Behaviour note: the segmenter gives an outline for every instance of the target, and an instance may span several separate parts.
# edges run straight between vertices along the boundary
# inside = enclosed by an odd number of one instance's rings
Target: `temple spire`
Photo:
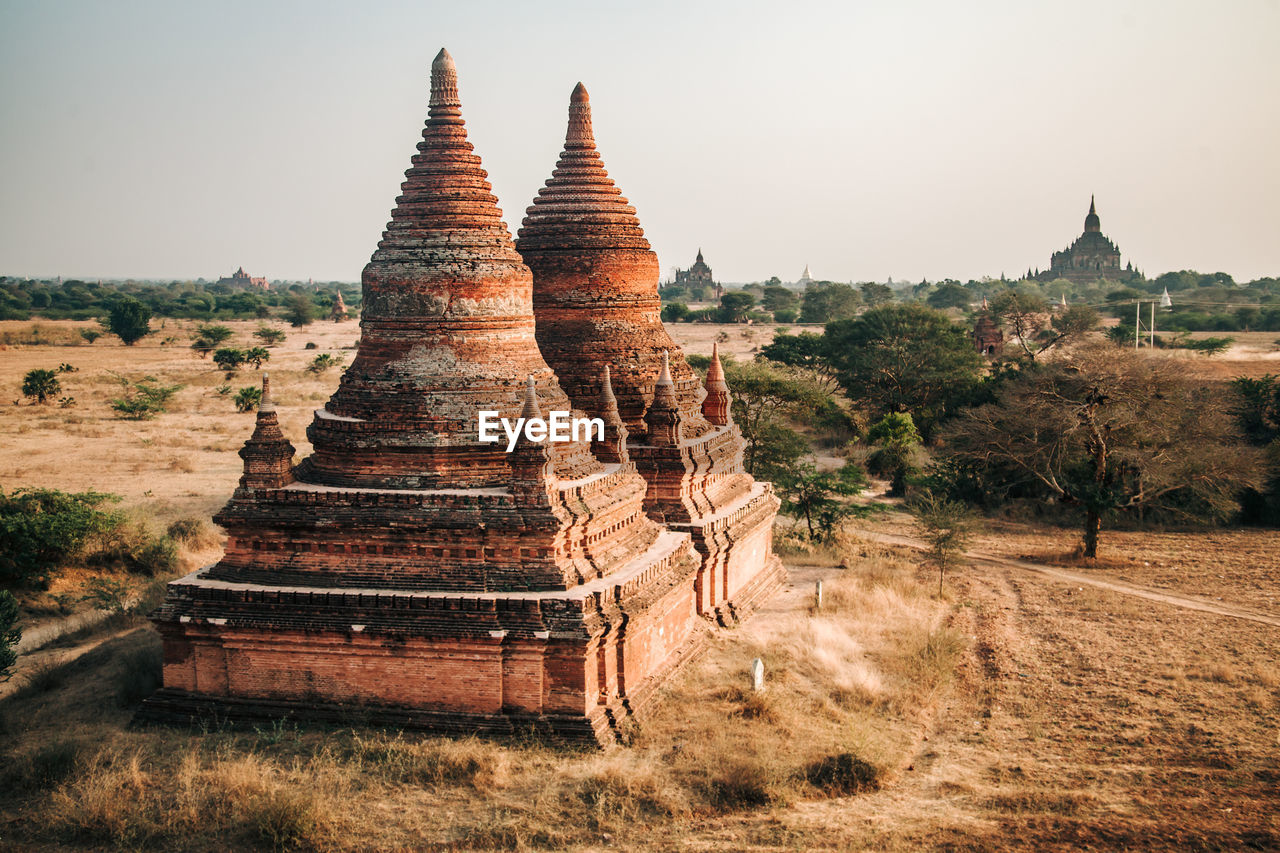
[[[535,418],[541,418],[540,408],[538,403],[535,378],[531,373],[528,378],[522,409],[519,416],[527,420]]]
[[[460,116],[460,101],[457,85],[457,71],[453,58],[443,46],[432,63],[429,108],[429,115],[433,117],[449,115]]]
[[[1095,232],[1100,231],[1100,219],[1096,211],[1094,196],[1091,194],[1091,199],[1089,212],[1086,217],[1085,224],[1085,232]]]
[[[603,440],[592,444],[597,456],[602,462],[625,462],[628,458],[626,443],[628,433],[619,412],[617,400],[612,388],[610,365],[606,363],[603,367],[598,409],[599,415],[604,424]]]
[[[713,349],[705,383],[706,395],[702,403],[702,413],[709,423],[718,426],[727,426],[731,420],[731,399],[718,352],[718,343],[713,342]]]
[[[572,92],[569,109],[569,116],[565,143],[566,147],[595,149],[589,94],[584,84],[579,82]]]
[[[664,350],[661,370],[656,383],[652,402],[644,417],[649,430],[649,443],[653,445],[678,445],[682,439],[681,416],[670,371],[668,351]]]
[[[275,405],[270,393],[269,373],[265,372],[262,375],[262,392],[258,409],[259,415],[263,412],[275,412]]]
[[[294,481],[291,463],[296,450],[284,435],[279,425],[277,412],[270,390],[269,374],[264,373],[260,400],[253,433],[239,452],[244,464],[240,487],[246,489],[279,489]]]

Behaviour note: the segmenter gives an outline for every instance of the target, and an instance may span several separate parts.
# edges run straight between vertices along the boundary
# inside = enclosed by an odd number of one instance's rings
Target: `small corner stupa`
[[[550,177],[527,210],[515,244],[534,276],[533,297],[538,345],[574,404],[593,413],[601,394],[601,377],[607,374],[627,436],[627,452],[648,484],[645,508],[650,517],[671,529],[689,533],[702,560],[696,589],[699,614],[727,624],[749,611],[786,578],[780,561],[772,552],[772,527],[779,505],[770,484],[757,482],[743,470],[743,438],[729,416],[729,390],[716,352],[705,388],[661,323],[657,258],[644,235],[635,211],[609,176],[596,148],[588,92],[580,82],[571,93],[564,148]]]
[[[153,619],[164,642],[163,688],[143,705],[142,718],[181,721],[209,714],[232,719],[295,718],[340,721],[351,719],[445,732],[507,732],[529,727],[571,739],[609,741],[620,722],[654,696],[656,686],[696,645],[698,622],[694,588],[706,559],[693,549],[713,538],[727,549],[751,500],[773,501],[728,461],[712,465],[654,461],[658,458],[719,460],[687,442],[710,442],[717,433],[697,414],[698,382],[681,358],[673,365],[664,398],[689,437],[659,448],[628,444],[628,430],[648,433],[644,410],[658,369],[645,299],[635,320],[641,361],[618,358],[613,386],[603,351],[591,350],[589,372],[570,373],[578,410],[538,348],[532,275],[513,244],[462,119],[453,59],[442,49],[433,63],[428,117],[383,237],[363,273],[360,348],[336,391],[307,428],[313,452],[299,463],[278,422],[267,381],[254,432],[242,451],[245,476],[216,520],[229,534],[222,559],[170,584]],[[600,416],[605,428],[599,440],[536,441],[528,431],[512,447],[480,440],[480,412],[510,419],[581,410]],[[707,531],[653,520],[686,505]],[[594,345],[567,340],[556,355]],[[756,531],[748,546],[759,552],[769,541]]]

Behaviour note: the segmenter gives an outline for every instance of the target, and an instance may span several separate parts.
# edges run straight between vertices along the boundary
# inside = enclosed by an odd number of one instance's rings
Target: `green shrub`
[[[254,411],[260,405],[262,394],[262,389],[257,387],[247,386],[239,389],[233,400],[238,412],[245,413]]]
[[[19,606],[13,595],[8,590],[0,590],[0,683],[7,681],[12,677],[12,668],[17,658],[16,647],[21,638],[21,629],[17,627],[19,612]]]
[[[111,400],[112,407],[122,419],[138,420],[149,419],[165,412],[168,402],[184,386],[180,385],[165,386],[160,384],[155,376],[146,376],[142,380],[134,382],[122,377],[118,377],[125,396]]]
[[[269,347],[276,346],[284,342],[287,336],[283,330],[275,329],[264,324],[259,326],[257,330],[253,333],[255,337],[262,341],[265,346]]]
[[[333,367],[342,366],[342,358],[331,354],[325,353],[316,356],[307,368],[308,371],[317,374],[322,373]]]
[[[213,355],[213,361],[218,367],[227,372],[229,378],[232,373],[245,363],[246,359],[246,353],[241,349],[229,347],[225,347],[217,350]]]
[[[80,551],[89,537],[105,533],[121,524],[121,515],[99,509],[104,503],[120,501],[118,496],[93,492],[69,493],[48,489],[20,489],[7,496],[0,489],[0,582],[46,587],[49,571]]]
[[[58,371],[46,369],[32,369],[25,374],[22,385],[22,394],[31,399],[37,404],[45,404],[50,397],[56,397],[61,391],[61,386],[57,377]]]
[[[846,796],[880,788],[879,772],[873,765],[851,753],[842,753],[827,757],[808,766],[805,772],[805,778],[811,785],[833,796]]]
[[[244,356],[246,362],[253,365],[255,369],[260,369],[263,363],[270,360],[270,353],[266,348],[258,346],[259,347],[253,347],[245,351]]]
[[[222,343],[230,338],[234,332],[228,327],[220,325],[204,324],[197,328],[191,347],[203,358],[216,349]]]
[[[127,609],[130,590],[128,584],[113,578],[103,577],[94,577],[89,580],[85,586],[86,592],[80,599],[90,604],[93,608],[113,614],[122,613]]]

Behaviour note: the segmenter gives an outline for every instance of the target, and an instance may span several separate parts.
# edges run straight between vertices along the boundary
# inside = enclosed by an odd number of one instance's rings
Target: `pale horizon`
[[[1280,161],[1280,63],[1272,49],[1280,30],[1280,3],[1249,0],[1218,9],[1199,3],[1127,2],[1089,9],[1005,3],[794,4],[656,3],[625,11],[578,3],[500,5],[479,13],[451,5],[394,3],[367,10],[344,4],[278,3],[183,7],[161,4],[23,3],[0,1],[0,112],[6,129],[0,142],[0,276],[215,280],[239,267],[274,280],[358,281],[390,213],[425,118],[431,58],[444,45],[457,61],[464,116],[512,235],[561,150],[570,90],[581,79],[591,93],[597,143],[610,174],[634,204],[666,278],[701,248],[720,281],[796,280],[807,263],[814,279],[872,281],[1021,276],[1076,239],[1093,195],[1104,231],[1129,262],[1149,275],[1180,269],[1230,273],[1239,281],[1280,274]]]

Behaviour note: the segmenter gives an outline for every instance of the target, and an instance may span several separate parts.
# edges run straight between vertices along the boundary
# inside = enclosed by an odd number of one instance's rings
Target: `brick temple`
[[[769,485],[755,482],[743,469],[743,439],[730,417],[720,364],[714,359],[706,390],[660,322],[659,265],[632,207],[607,173],[595,143],[588,92],[580,82],[571,94],[565,146],[551,175],[527,211],[515,245],[532,272],[538,346],[575,405],[588,410],[599,396],[603,367],[610,367],[613,393],[628,434],[628,454],[648,484],[645,506],[648,515],[671,529],[689,533],[702,559],[697,584],[699,614],[727,622],[780,582],[783,569],[771,551],[772,524],[779,505]]]
[[[525,223],[518,254],[461,116],[454,63],[443,49],[433,63],[428,117],[384,235],[362,275],[361,337],[353,363],[307,430],[314,452],[294,466],[294,448],[280,429],[267,380],[239,486],[215,519],[229,534],[223,559],[170,584],[154,620],[164,642],[163,688],[144,704],[142,717],[173,721],[203,716],[361,721],[447,732],[502,733],[531,728],[570,739],[611,741],[623,719],[642,710],[664,678],[697,649],[705,623],[735,619],[778,585],[785,575],[770,546],[777,498],[742,471],[742,439],[729,414],[729,390],[716,360],[704,388],[658,320],[657,263],[631,208],[609,180],[595,151],[585,90],[575,92],[564,155]],[[604,420],[604,438],[556,443],[519,440],[514,450],[478,440],[478,413],[484,409],[512,419],[561,410]]]

